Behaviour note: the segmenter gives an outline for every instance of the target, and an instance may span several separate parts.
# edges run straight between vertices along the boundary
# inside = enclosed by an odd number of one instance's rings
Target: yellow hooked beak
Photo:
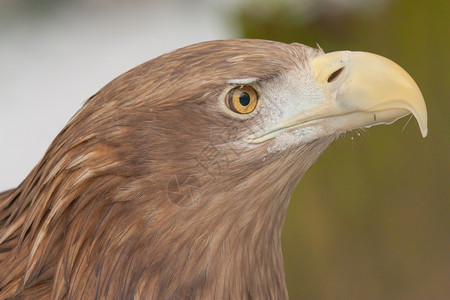
[[[418,86],[407,72],[394,62],[381,56],[364,52],[339,51],[322,55],[315,58],[312,63],[316,81],[335,98],[333,105],[328,107],[328,114],[335,116],[328,119],[330,127],[337,132],[381,124],[389,124],[400,118],[412,113],[417,120],[423,137],[427,136],[427,112],[424,99]]]
[[[363,52],[340,51],[321,55],[314,58],[311,62],[313,80],[321,96],[321,100],[316,102],[309,107],[300,107],[297,112],[294,105],[286,118],[281,119],[278,123],[252,135],[247,140],[251,143],[259,143],[280,136],[284,133],[301,132],[293,137],[294,139],[306,137],[304,142],[359,128],[392,123],[398,119],[412,113],[417,120],[423,137],[427,136],[427,112],[424,100],[420,90],[414,81],[405,70],[392,61],[379,55]],[[302,137],[302,129],[305,134]]]

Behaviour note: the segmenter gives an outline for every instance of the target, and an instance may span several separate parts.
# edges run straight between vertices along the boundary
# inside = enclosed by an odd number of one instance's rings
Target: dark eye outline
[[[249,85],[242,86],[238,86],[231,89],[227,94],[225,98],[225,102],[227,107],[232,111],[239,114],[244,115],[251,113],[255,110],[259,100],[259,95],[255,88]],[[249,97],[249,103],[246,105],[242,105],[242,101],[241,97],[245,92]],[[249,105],[249,109],[245,109],[241,110],[241,109],[237,107],[239,104],[243,109]],[[242,91],[237,98],[235,94],[238,91]],[[236,102],[237,100],[239,103],[237,106]]]

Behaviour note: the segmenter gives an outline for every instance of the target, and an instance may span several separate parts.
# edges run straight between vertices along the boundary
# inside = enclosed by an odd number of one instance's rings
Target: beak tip
[[[413,113],[413,114],[416,119],[419,126],[419,128],[423,138],[425,138],[428,134],[427,115],[426,110],[425,108],[425,112],[420,114],[416,112]]]
[[[428,134],[428,128],[424,127],[426,128],[421,129],[422,137],[425,138]]]

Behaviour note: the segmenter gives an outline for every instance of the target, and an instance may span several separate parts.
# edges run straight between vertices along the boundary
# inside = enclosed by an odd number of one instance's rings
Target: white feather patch
[[[257,81],[260,78],[251,77],[249,78],[233,79],[226,82],[230,84],[242,85],[246,85]]]

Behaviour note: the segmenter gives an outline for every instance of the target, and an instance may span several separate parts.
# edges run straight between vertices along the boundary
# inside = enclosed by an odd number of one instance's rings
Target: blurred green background
[[[390,126],[379,126],[363,131],[348,133],[331,147],[305,175],[292,197],[283,233],[283,247],[288,287],[291,299],[450,299],[450,128],[449,124],[450,38],[450,0],[427,1],[384,1],[381,6],[372,3],[344,8],[330,5],[330,1],[317,1],[306,11],[297,8],[301,1],[265,1],[263,8],[258,7],[258,1],[249,1],[239,13],[239,20],[245,37],[277,40],[285,42],[299,42],[313,47],[317,43],[327,52],[338,50],[360,50],[376,53],[392,59],[408,71],[422,90],[427,104],[429,121],[429,136],[423,140],[415,119],[405,118]]]

